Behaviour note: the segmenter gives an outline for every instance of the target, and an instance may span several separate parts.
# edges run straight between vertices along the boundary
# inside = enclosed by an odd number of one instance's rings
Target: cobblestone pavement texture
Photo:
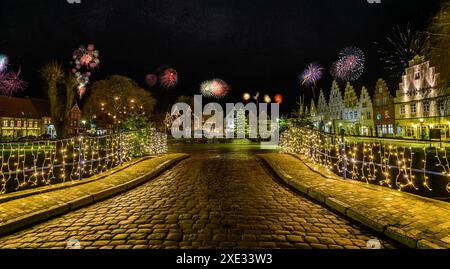
[[[55,190],[8,201],[4,202],[0,202],[0,226],[4,225],[13,220],[18,219],[53,208],[59,207],[89,196],[91,196],[111,188],[125,185],[138,178],[144,175],[158,170],[160,166],[182,156],[182,154],[167,154],[159,157],[147,159],[137,163],[128,168],[122,169],[118,167],[109,172],[105,172],[102,176],[92,178],[82,182],[78,181],[68,182],[65,183],[67,188]],[[2,198],[17,194],[19,193],[13,193],[2,196]],[[56,187],[56,185],[40,188],[43,189]],[[35,192],[39,190],[29,190]]]
[[[329,174],[322,166],[310,166],[314,169],[319,171],[322,175],[313,171],[297,158],[286,154],[265,154],[261,156],[275,169],[282,172],[289,181],[300,189],[307,190],[309,195],[318,199],[326,199],[338,207],[347,207],[348,209],[345,213],[352,218],[364,223],[384,229],[385,234],[412,248],[450,248],[450,204],[445,202],[421,197],[383,187],[352,180],[345,181],[336,176],[328,178],[322,177]]]
[[[157,178],[139,187],[118,196],[78,210],[13,234],[0,238],[0,248],[66,248],[69,242],[79,241],[81,248],[90,249],[137,249],[160,248],[168,249],[225,248],[247,248],[352,249],[366,248],[369,239],[379,239],[384,248],[395,248],[400,246],[382,236],[361,227],[292,191],[273,178],[253,152],[243,149],[234,151],[222,150],[203,151],[182,162]]]

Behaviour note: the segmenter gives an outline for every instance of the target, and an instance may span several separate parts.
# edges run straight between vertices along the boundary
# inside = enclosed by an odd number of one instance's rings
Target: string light
[[[344,146],[342,146],[340,135],[322,133],[316,130],[294,127],[283,132],[280,137],[281,152],[301,154],[305,156],[307,160],[339,175],[346,172],[348,178],[373,184],[377,184],[402,191],[436,191],[431,187],[429,175],[440,175],[450,179],[450,164],[447,155],[448,148],[442,146],[436,147],[431,157],[426,147],[417,148],[400,146],[389,140],[383,140],[371,142],[352,137],[345,137]],[[435,169],[428,168],[432,156],[435,160]],[[450,192],[450,180],[444,191]]]
[[[41,141],[21,143],[0,143],[0,194],[71,181],[88,177],[108,171],[123,163],[142,156],[163,154],[167,152],[167,135],[156,131],[153,127],[141,130],[94,137],[85,137],[81,136],[68,139],[53,141]]]

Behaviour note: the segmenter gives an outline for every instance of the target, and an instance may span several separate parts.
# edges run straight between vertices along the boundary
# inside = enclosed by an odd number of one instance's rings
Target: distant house
[[[48,135],[52,138],[56,138],[56,132],[52,121],[49,101],[40,99],[30,98],[20,98],[4,96],[0,96],[0,137],[8,139],[14,139],[24,137],[38,137],[42,135]],[[77,135],[82,128],[82,124],[81,121],[82,115],[81,111],[76,104],[72,109],[70,119],[69,135]]]
[[[85,126],[82,126],[82,112],[76,103],[75,105],[72,109],[70,115],[70,124],[69,128],[68,133],[70,136],[74,136],[78,134],[83,128]]]
[[[367,136],[373,136],[374,134],[373,108],[373,106],[371,98],[366,87],[362,87],[361,93],[359,101],[359,113],[360,131],[360,135]]]
[[[374,121],[376,136],[381,137],[393,137],[395,133],[395,114],[394,97],[390,93],[385,81],[383,79],[379,79],[376,84],[375,94],[373,98],[373,105]]]
[[[49,101],[31,98],[19,98],[4,96],[0,96],[0,137],[4,137],[13,139],[22,137],[31,136],[37,137],[46,134],[54,135],[54,129],[51,124],[50,106]]]

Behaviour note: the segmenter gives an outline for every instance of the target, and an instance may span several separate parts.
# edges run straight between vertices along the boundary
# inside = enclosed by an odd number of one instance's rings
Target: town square
[[[108,250],[115,253],[166,250],[177,251],[170,261],[171,265],[190,264],[207,267],[217,264],[273,264],[282,260],[274,251],[342,251],[449,250],[450,242],[450,6],[449,0],[417,1],[398,0],[288,1],[190,1],[55,0],[49,1],[1,0],[0,12],[0,260],[4,250]],[[186,252],[195,250],[230,252]]]

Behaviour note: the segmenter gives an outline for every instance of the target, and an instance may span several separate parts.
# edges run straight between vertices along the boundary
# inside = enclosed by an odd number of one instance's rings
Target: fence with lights
[[[16,191],[81,179],[105,172],[136,158],[148,155],[159,155],[167,152],[167,138],[166,134],[158,132],[154,129],[144,129],[136,131],[132,131],[102,136],[80,136],[62,140],[55,140],[15,143],[0,143],[0,195]]]
[[[450,151],[450,143],[445,143],[438,141],[422,141],[401,139],[373,138],[331,134],[305,128],[296,127],[287,129],[281,136],[280,143],[282,152],[299,154],[311,162],[321,166],[345,179],[351,179],[384,186],[399,190],[415,193],[420,195],[448,200],[450,196],[450,166],[448,158]]]

